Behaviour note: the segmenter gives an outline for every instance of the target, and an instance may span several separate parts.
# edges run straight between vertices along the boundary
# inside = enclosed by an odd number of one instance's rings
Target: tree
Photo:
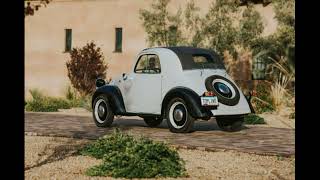
[[[237,35],[238,44],[240,44],[244,47],[248,47],[251,48],[253,43],[255,39],[260,37],[264,29],[264,28],[261,16],[254,8],[252,4],[249,4],[242,14],[242,17],[239,22],[239,33],[237,33],[238,37]]]
[[[205,38],[206,44],[206,48],[213,49],[222,56],[224,51],[227,50],[234,55],[236,54],[234,47],[236,39],[237,30],[233,24],[234,16],[237,12],[236,6],[233,2],[226,0],[217,0],[212,3],[210,7],[208,12],[205,17],[202,24],[203,28],[202,34]]]
[[[156,45],[161,46],[184,45],[206,48],[214,50],[221,55],[223,55],[224,51],[228,51],[236,58],[237,55],[236,46],[251,47],[254,41],[260,37],[264,29],[260,14],[255,10],[251,4],[241,13],[241,12],[234,0],[219,0],[213,1],[207,14],[201,18],[199,14],[200,8],[195,5],[194,0],[189,0],[181,17],[182,11],[180,8],[174,16],[169,14],[167,7],[169,0],[159,0],[151,5],[152,10],[140,10],[140,16],[143,21],[143,26],[148,35],[147,42],[148,40],[150,46]]]
[[[178,27],[180,26],[181,18],[180,20],[181,13],[181,9],[174,15],[169,14],[168,9],[167,11],[167,6],[170,0],[159,0],[154,2],[153,2],[151,6],[151,10],[140,9],[140,17],[143,21],[143,26],[148,35],[147,40],[150,47],[155,45],[160,46],[173,46],[178,45],[181,37],[181,31]]]
[[[101,78],[105,79],[108,67],[104,61],[104,57],[101,51],[100,47],[96,47],[96,44],[93,42],[87,44],[82,48],[73,48],[70,54],[70,60],[66,64],[68,72],[68,76],[70,80],[72,85],[80,94],[82,96],[90,94],[95,90],[95,81],[97,78]]]
[[[38,10],[42,6],[46,7],[48,3],[49,4],[51,0],[41,0],[37,1],[33,0],[25,0],[24,3],[25,1],[24,13],[25,17],[30,15],[34,15],[34,12]]]
[[[203,46],[202,44],[203,38],[201,30],[202,30],[201,26],[202,24],[202,20],[198,13],[199,13],[200,9],[200,8],[195,5],[194,0],[192,0],[187,3],[186,8],[184,12],[184,17],[185,19],[184,24],[185,28],[184,31],[186,35],[189,35],[186,38],[186,44],[190,46],[196,47]]]

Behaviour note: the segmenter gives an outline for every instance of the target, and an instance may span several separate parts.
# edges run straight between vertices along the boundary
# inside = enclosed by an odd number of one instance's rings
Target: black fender
[[[166,110],[167,106],[171,99],[175,98],[176,97],[182,98],[187,104],[187,108],[190,113],[192,117],[196,118],[200,118],[205,119],[212,117],[212,114],[210,110],[205,108],[202,105],[201,107],[201,102],[200,97],[197,93],[190,89],[185,87],[177,87],[175,88],[170,90],[165,96],[162,102],[162,105],[161,112],[164,117],[166,117]]]
[[[93,104],[96,97],[102,94],[106,95],[110,101],[110,105],[115,115],[122,114],[126,112],[122,94],[120,90],[117,86],[109,85],[105,85],[100,87],[94,92],[94,93],[92,97],[92,110],[93,108]]]

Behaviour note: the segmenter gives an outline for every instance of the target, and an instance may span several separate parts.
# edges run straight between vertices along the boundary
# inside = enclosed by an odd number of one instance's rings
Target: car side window
[[[135,73],[152,74],[157,74],[161,73],[161,69],[159,57],[157,55],[153,54],[147,54],[149,55],[144,55],[140,56],[140,57],[137,63],[134,71]]]

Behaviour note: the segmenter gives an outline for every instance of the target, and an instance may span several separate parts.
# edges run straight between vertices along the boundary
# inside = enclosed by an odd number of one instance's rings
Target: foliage
[[[58,109],[67,109],[71,108],[71,104],[66,100],[61,98],[48,97],[43,95],[39,90],[35,89],[34,90],[30,90],[30,93],[32,97],[32,100],[27,101],[25,108],[27,111],[44,112],[51,112],[58,111]]]
[[[31,0],[24,0],[25,4],[24,10],[24,14],[25,18],[27,16],[34,15],[34,12],[40,10],[38,9],[42,6],[46,7],[48,3],[49,4],[51,0],[41,0],[37,1]]]
[[[82,149],[81,152],[82,155],[91,156],[98,159],[102,159],[105,154],[111,153],[115,151],[122,152],[124,152],[126,148],[131,146],[135,143],[135,139],[127,134],[122,133],[118,130],[116,130],[109,136],[104,137],[97,140],[94,143],[90,144]]]
[[[245,124],[265,124],[264,118],[261,117],[255,114],[250,114],[246,116],[245,116],[244,120]]]
[[[273,3],[275,13],[275,17],[277,20],[279,25],[278,26],[276,32],[266,37],[256,39],[252,47],[255,53],[257,53],[263,50],[268,50],[274,55],[271,57],[277,61],[282,57],[286,57],[290,64],[294,64],[294,60],[295,54],[294,56],[295,42],[295,0],[274,0]]]
[[[181,30],[178,28],[180,24],[181,20],[180,19],[181,13],[180,9],[175,15],[168,14],[167,6],[170,0],[159,0],[152,3],[150,11],[142,9],[140,9],[140,19],[143,20],[143,25],[148,35],[147,41],[149,42],[149,46],[155,46],[153,45],[164,46],[174,46],[178,44],[181,37]]]
[[[251,102],[256,113],[260,113],[273,111],[274,109],[272,105],[272,100],[270,96],[270,94],[271,88],[269,83],[265,82],[266,83],[258,83],[257,87],[256,88],[257,95],[256,97],[252,97]]]
[[[104,61],[104,57],[101,51],[100,47],[96,47],[96,44],[93,42],[85,44],[87,45],[82,48],[74,48],[70,53],[70,60],[66,64],[68,71],[68,76],[70,80],[73,87],[79,92],[81,96],[85,96],[91,94],[95,89],[95,80],[98,78],[104,78],[105,80],[108,66]]]
[[[166,144],[159,142],[155,142],[149,139],[143,137],[139,138],[135,138],[132,136],[121,133],[119,130],[110,135],[100,139],[84,148],[80,154],[92,156],[96,158],[103,159],[103,163],[87,170],[86,174],[90,176],[106,176],[130,178],[141,178],[164,177],[177,177],[185,175],[184,161],[179,156],[176,150],[169,148]]]
[[[65,94],[66,99],[69,101],[72,107],[80,107],[84,108],[89,111],[92,111],[91,104],[91,95],[81,96],[77,93],[75,89],[70,86],[67,86],[67,88]]]
[[[237,40],[238,40],[237,44],[239,44],[243,46],[244,47],[251,47],[256,38],[260,37],[264,29],[263,23],[262,22],[262,18],[259,12],[255,11],[253,5],[250,5],[243,11],[242,16],[242,17],[239,22],[240,30],[238,34],[237,35]]]
[[[37,89],[33,89],[29,91],[32,97],[32,100],[29,100],[25,101],[25,108],[27,111],[42,112],[55,112],[59,110],[57,109],[69,109],[73,107],[81,107],[86,109],[90,111],[92,111],[91,106],[91,96],[78,96],[73,89],[69,86],[67,89],[66,94],[66,98],[58,98],[46,96]]]
[[[237,55],[235,47],[238,46],[246,47],[251,46],[253,42],[260,36],[264,28],[262,22],[261,17],[258,12],[254,10],[253,6],[249,5],[242,13],[235,2],[231,0],[217,0],[212,3],[207,14],[201,18],[199,14],[200,8],[195,5],[194,0],[189,0],[183,12],[180,8],[175,15],[170,15],[167,9],[167,5],[171,1],[167,0],[159,0],[151,5],[152,11],[140,10],[140,17],[143,22],[143,26],[148,35],[147,42],[148,40],[150,46],[162,46],[185,45],[196,47],[200,47],[212,49],[216,51],[221,55],[227,50],[234,56]],[[174,27],[174,32],[170,30],[169,26]]]
[[[203,21],[203,34],[206,48],[213,49],[221,55],[227,49],[231,54],[235,55],[236,53],[234,47],[236,39],[237,29],[233,26],[233,21],[235,18],[235,13],[237,12],[237,8],[235,4],[231,1],[227,0],[217,0],[211,4],[210,8]]]
[[[195,47],[204,46],[201,44],[203,40],[202,31],[202,20],[199,14],[200,8],[196,6],[194,0],[190,0],[186,5],[186,7],[184,13],[184,29],[185,35],[188,35],[185,38],[185,44],[191,46]]]
[[[287,101],[288,103],[288,98],[290,95],[287,90],[286,88],[290,80],[286,77],[288,76],[282,76],[284,75],[280,74],[279,78],[276,82],[272,84],[271,89],[270,95],[272,100],[272,104],[276,111],[280,111],[286,104]]]

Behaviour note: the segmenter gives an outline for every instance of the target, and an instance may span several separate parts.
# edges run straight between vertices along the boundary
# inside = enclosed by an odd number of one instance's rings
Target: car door
[[[128,77],[124,85],[126,90],[125,95],[125,104],[127,112],[133,113],[150,114],[161,114],[161,68],[159,56],[155,54],[142,54],[139,58],[136,64],[133,72]]]

